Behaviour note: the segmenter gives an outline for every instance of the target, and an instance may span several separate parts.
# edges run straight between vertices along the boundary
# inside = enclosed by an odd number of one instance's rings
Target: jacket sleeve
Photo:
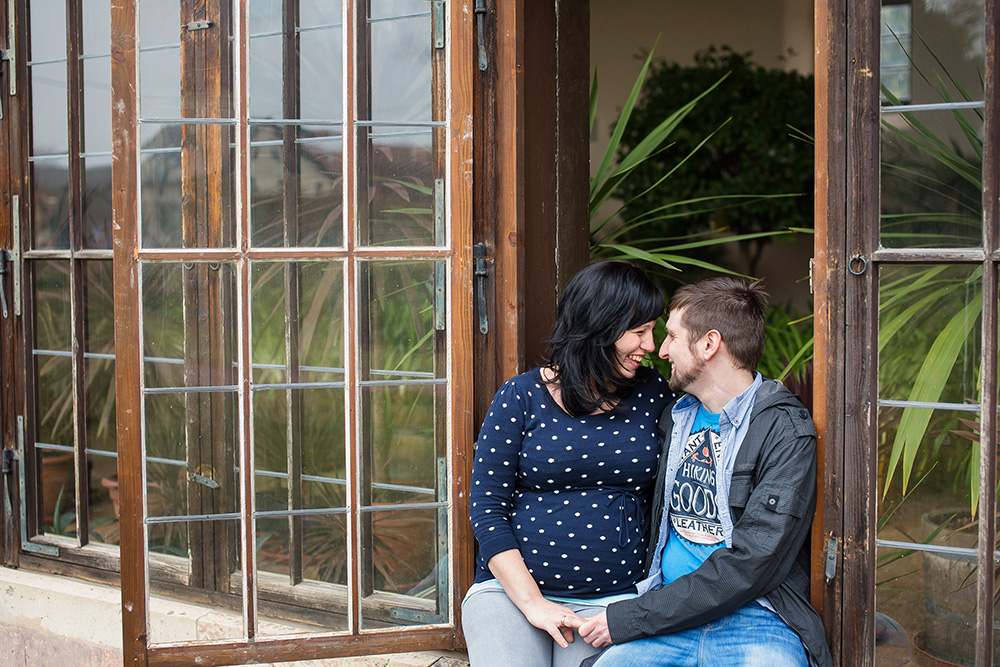
[[[470,516],[475,536],[480,546],[480,552],[487,562],[497,553],[518,547],[509,519],[512,508],[522,444],[525,435],[526,397],[511,379],[502,386],[495,396],[483,424],[477,441],[470,494]]]
[[[701,625],[728,614],[777,588],[788,575],[808,535],[815,503],[816,485],[815,431],[810,421],[782,410],[768,432],[758,460],[757,482],[751,494],[748,471],[735,470],[730,489],[730,505],[738,507],[745,501],[745,509],[733,528],[731,548],[716,549],[698,569],[661,588],[651,590],[636,598],[611,604],[606,611],[612,641],[616,644],[645,637],[676,632]]]

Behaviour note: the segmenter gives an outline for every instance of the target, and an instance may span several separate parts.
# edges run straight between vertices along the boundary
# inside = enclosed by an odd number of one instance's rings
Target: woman
[[[641,270],[626,262],[611,261],[591,265],[573,278],[560,299],[548,364],[512,378],[498,390],[478,437],[471,495],[471,519],[479,547],[476,582],[463,601],[463,626],[473,667],[578,665],[581,659],[598,651],[574,636],[568,620],[598,614],[612,601],[635,594],[635,584],[642,576],[650,504],[660,449],[656,425],[660,412],[672,396],[660,373],[641,366],[644,356],[654,350],[653,328],[665,305],[662,295]]]

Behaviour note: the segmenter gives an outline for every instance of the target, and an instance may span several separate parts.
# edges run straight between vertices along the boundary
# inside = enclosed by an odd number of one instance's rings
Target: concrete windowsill
[[[0,666],[34,664],[74,664],[83,667],[118,666],[122,664],[121,603],[119,588],[50,574],[0,567],[0,629],[7,638],[0,650]],[[169,637],[171,641],[204,639],[233,638],[240,632],[238,618],[215,609],[155,596],[150,605],[150,631],[152,637]],[[430,651],[384,655],[278,663],[276,667],[293,665],[299,667],[464,667],[469,664],[464,652]],[[273,629],[280,630],[283,625],[276,624]]]

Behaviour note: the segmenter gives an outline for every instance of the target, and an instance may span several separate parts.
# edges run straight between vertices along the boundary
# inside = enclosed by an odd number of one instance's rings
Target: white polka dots
[[[507,382],[497,394],[481,430],[476,456],[470,498],[472,524],[480,547],[478,582],[492,577],[485,562],[498,552],[519,547],[528,569],[544,593],[572,597],[626,592],[635,582],[643,566],[646,545],[640,532],[649,522],[638,515],[648,512],[660,449],[655,427],[657,416],[668,400],[661,395],[650,404],[645,402],[653,385],[653,395],[660,394],[661,376],[649,370],[644,384],[629,398],[622,400],[615,412],[572,419],[550,399],[530,371]],[[645,409],[637,410],[640,400]]]

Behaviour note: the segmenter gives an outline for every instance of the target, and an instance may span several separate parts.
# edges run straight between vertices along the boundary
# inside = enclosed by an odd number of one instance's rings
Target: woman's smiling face
[[[655,319],[628,330],[615,342],[616,355],[623,376],[629,378],[634,376],[646,354],[656,349],[653,337],[653,331],[655,324]]]

